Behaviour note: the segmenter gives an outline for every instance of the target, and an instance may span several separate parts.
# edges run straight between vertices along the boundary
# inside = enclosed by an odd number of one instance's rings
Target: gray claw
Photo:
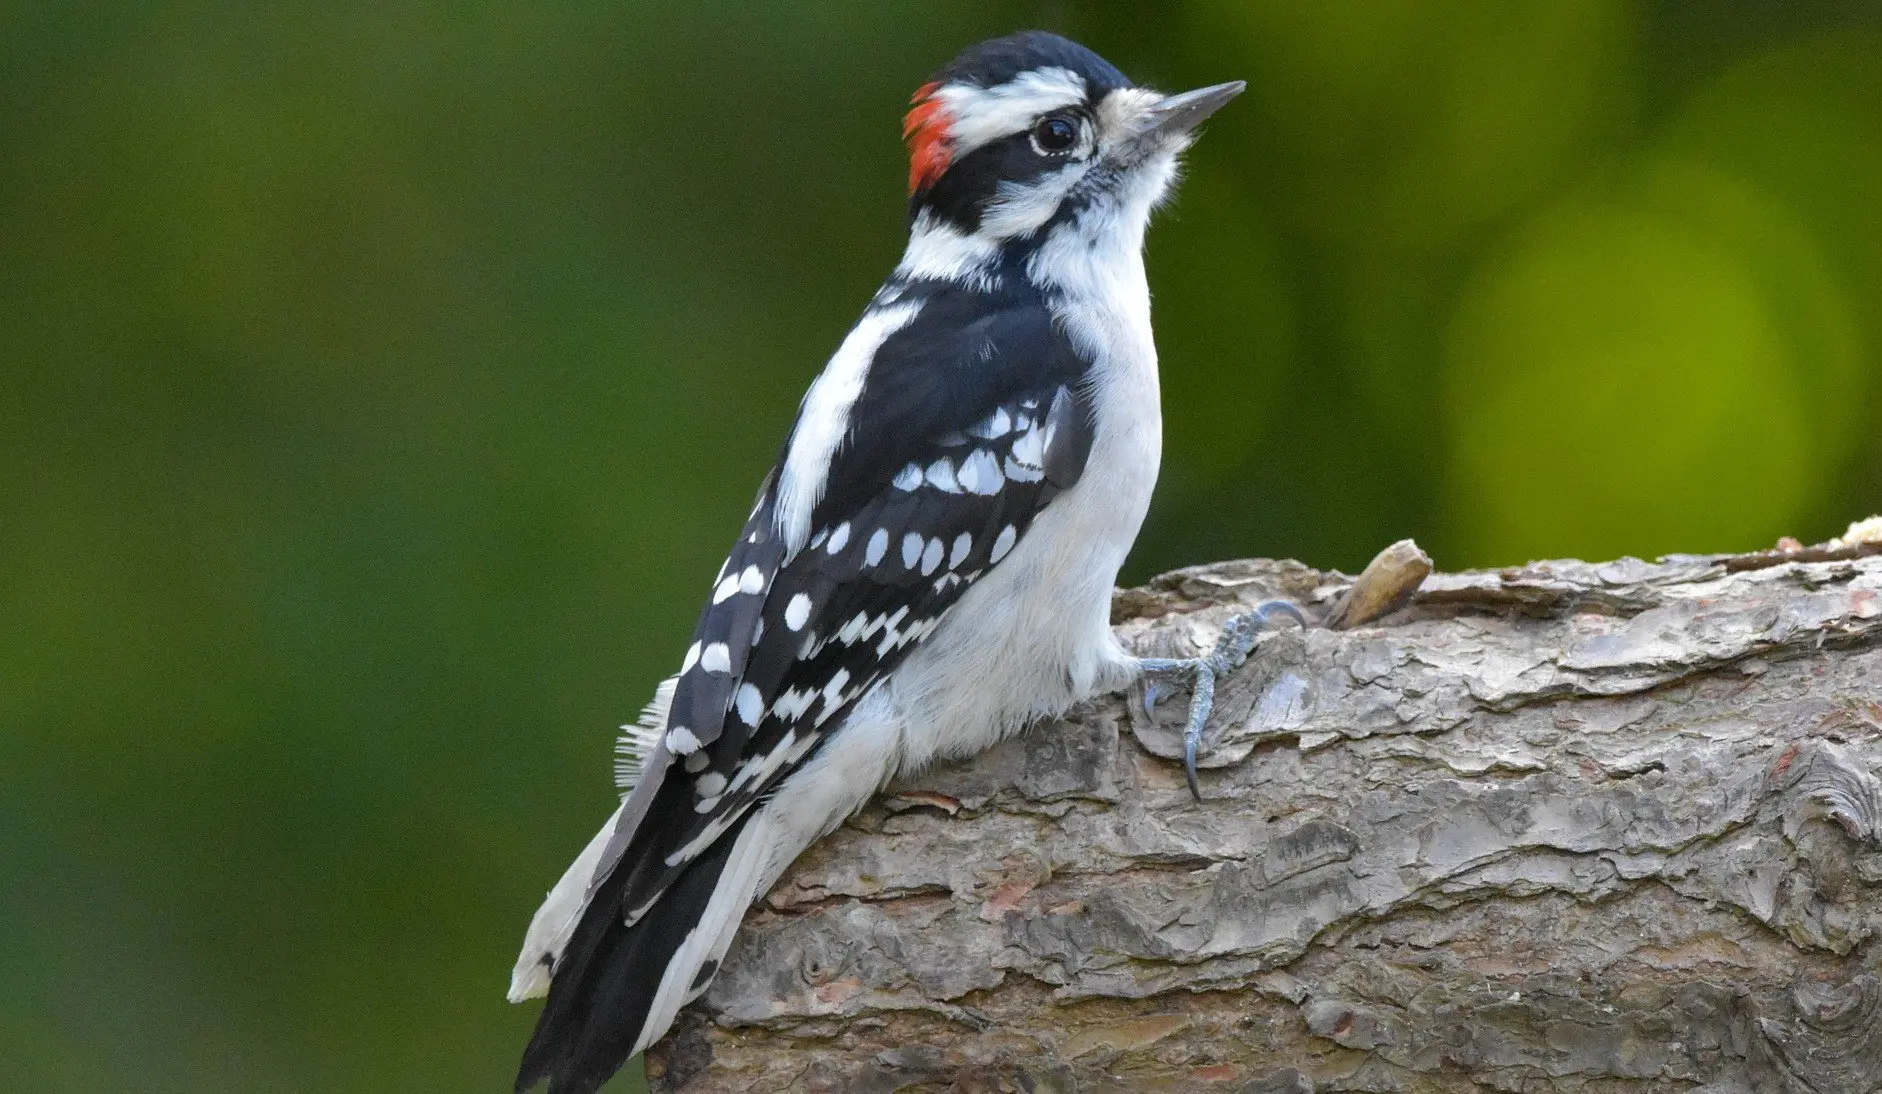
[[[1184,752],[1186,780],[1193,799],[1199,803],[1203,800],[1200,791],[1196,763],[1197,753],[1208,716],[1212,708],[1216,672],[1208,660],[1198,662],[1190,714],[1184,733]]]
[[[1307,624],[1301,613],[1290,602],[1275,600],[1258,605],[1251,613],[1234,617],[1228,621],[1215,649],[1207,657],[1198,659],[1195,666],[1195,683],[1189,718],[1184,733],[1185,776],[1192,796],[1197,802],[1202,802],[1196,765],[1196,758],[1208,717],[1211,712],[1217,674],[1227,672],[1245,662],[1252,652],[1257,637],[1276,614],[1288,616],[1304,628]]]
[[[1291,603],[1283,600],[1271,600],[1258,605],[1251,614],[1264,629],[1276,614],[1286,615],[1291,618],[1304,630],[1308,625],[1302,613]]]

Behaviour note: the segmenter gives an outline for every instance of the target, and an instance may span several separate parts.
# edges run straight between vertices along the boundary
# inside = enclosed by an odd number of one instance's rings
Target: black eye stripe
[[[1066,153],[1043,153],[1034,141],[1035,124],[1031,127],[982,145],[955,161],[930,190],[918,195],[915,209],[925,210],[966,232],[976,231],[984,206],[999,197],[1003,184],[1027,185],[1046,174],[1062,169]]]

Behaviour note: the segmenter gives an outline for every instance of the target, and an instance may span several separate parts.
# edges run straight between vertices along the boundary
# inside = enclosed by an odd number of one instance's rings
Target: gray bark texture
[[[1180,763],[1184,693],[1144,715],[1141,693],[1102,698],[972,760],[907,780],[802,857],[746,921],[713,986],[648,1056],[652,1089],[665,1092],[1413,1092],[1871,1094],[1882,1090],[1882,586],[1875,543],[1743,555],[1532,564],[1518,569],[1429,575],[1411,598],[1383,597],[1384,618],[1347,629],[1276,627],[1217,689],[1199,805],[1188,796]],[[1274,597],[1292,600],[1316,623],[1344,612],[1353,579],[1291,563],[1251,561],[1180,570],[1116,595],[1114,619],[1126,643],[1147,656],[1206,652],[1224,619]]]

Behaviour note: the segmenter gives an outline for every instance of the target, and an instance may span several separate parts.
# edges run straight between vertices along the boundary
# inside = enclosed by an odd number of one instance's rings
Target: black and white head
[[[1134,85],[1117,68],[1085,47],[1053,34],[1034,31],[980,43],[965,50],[917,91],[903,128],[910,154],[911,249],[903,273],[943,277],[1002,248],[1031,248],[1064,231],[1137,250],[1150,214],[1173,182],[1179,154],[1193,141],[1197,125],[1245,88],[1239,80],[1172,96]]]

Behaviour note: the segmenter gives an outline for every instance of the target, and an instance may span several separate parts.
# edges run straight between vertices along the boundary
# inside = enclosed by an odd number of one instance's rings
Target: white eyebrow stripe
[[[1006,83],[989,89],[965,84],[948,84],[932,94],[947,110],[949,139],[956,159],[989,142],[1027,129],[1040,114],[1086,101],[1086,82],[1077,72],[1061,67],[1049,67],[1025,72]]]

